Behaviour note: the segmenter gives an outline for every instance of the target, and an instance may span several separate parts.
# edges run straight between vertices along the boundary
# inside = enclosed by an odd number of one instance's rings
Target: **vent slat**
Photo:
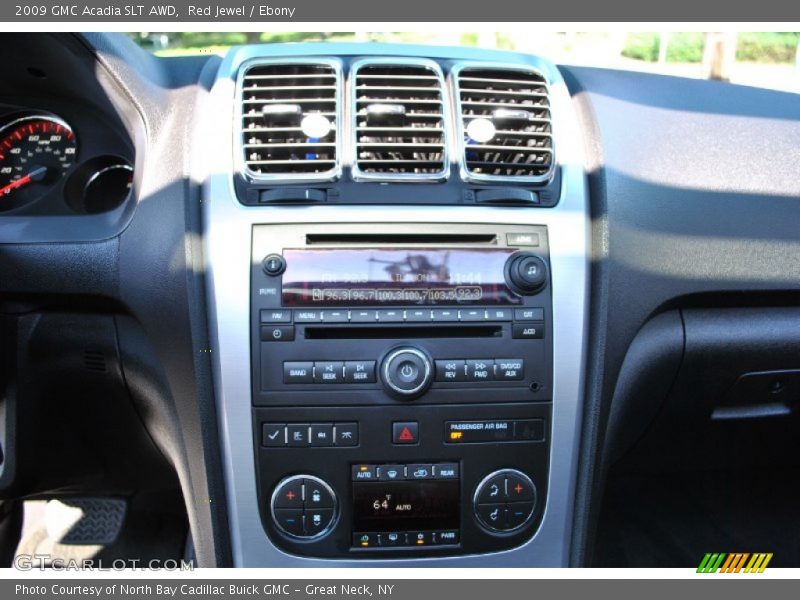
[[[242,106],[241,149],[248,174],[255,178],[294,181],[328,180],[336,175],[340,163],[338,130],[342,81],[341,75],[334,61],[309,62],[289,61],[256,63],[247,67],[242,77],[240,102]],[[329,121],[326,133],[323,120],[321,132],[312,138],[304,130],[304,119],[313,114],[317,118],[324,117]]]
[[[378,180],[433,180],[445,178],[448,170],[445,122],[444,80],[437,63],[424,61],[408,62],[365,61],[355,66],[352,74],[354,111],[354,175],[358,178]]]
[[[553,147],[549,92],[545,78],[533,69],[471,66],[459,68],[455,77],[463,133],[463,165],[468,177],[480,181],[512,180],[517,181],[544,182],[551,177],[555,162]]]

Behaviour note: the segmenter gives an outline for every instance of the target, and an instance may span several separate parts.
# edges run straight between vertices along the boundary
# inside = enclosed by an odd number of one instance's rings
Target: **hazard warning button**
[[[419,427],[418,422],[395,422],[392,426],[392,442],[395,444],[417,444],[419,441]]]

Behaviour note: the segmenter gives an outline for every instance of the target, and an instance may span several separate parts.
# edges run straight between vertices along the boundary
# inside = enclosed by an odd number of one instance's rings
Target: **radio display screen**
[[[443,529],[459,529],[459,480],[428,480],[428,481],[353,482],[353,530],[380,532]]]
[[[509,288],[504,278],[504,266],[509,256],[514,252],[513,248],[464,249],[394,248],[343,248],[339,249],[286,249],[282,252],[287,265],[283,277],[282,300],[284,306],[295,307],[333,306],[436,305],[505,305],[520,304],[523,300]]]

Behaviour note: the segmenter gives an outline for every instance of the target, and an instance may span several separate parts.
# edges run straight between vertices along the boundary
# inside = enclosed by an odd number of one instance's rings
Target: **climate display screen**
[[[446,529],[459,529],[459,480],[433,480],[428,481],[372,482],[353,482],[353,527],[354,531],[373,531],[377,532]]]
[[[305,307],[323,306],[440,305],[505,305],[521,303],[522,299],[507,286],[504,275],[505,263],[514,250],[510,248],[472,249],[443,249],[409,248],[353,249],[287,249],[282,252],[287,265],[283,278],[282,300],[284,306]]]

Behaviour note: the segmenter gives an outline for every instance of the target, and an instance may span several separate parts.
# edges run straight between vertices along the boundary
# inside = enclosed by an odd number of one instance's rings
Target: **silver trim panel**
[[[210,93],[201,95],[191,176],[203,185],[203,229],[212,362],[226,487],[233,560],[236,566],[298,567],[523,567],[568,566],[583,398],[588,306],[589,217],[581,133],[568,91],[555,65],[534,56],[485,50],[372,44],[300,44],[234,47],[223,60]],[[252,420],[249,304],[252,226],[259,224],[374,223],[480,223],[545,225],[548,229],[552,285],[554,370],[550,473],[543,519],[535,537],[515,549],[488,554],[441,558],[324,560],[290,555],[271,544],[262,526],[256,490],[256,469]],[[489,59],[539,69],[551,83],[551,112],[559,150],[557,160],[562,172],[560,201],[556,207],[536,210],[513,207],[465,206],[316,206],[248,207],[238,203],[233,186],[235,135],[218,123],[232,123],[236,106],[236,75],[243,62],[257,58],[332,55],[352,56],[393,55],[461,60]]]

